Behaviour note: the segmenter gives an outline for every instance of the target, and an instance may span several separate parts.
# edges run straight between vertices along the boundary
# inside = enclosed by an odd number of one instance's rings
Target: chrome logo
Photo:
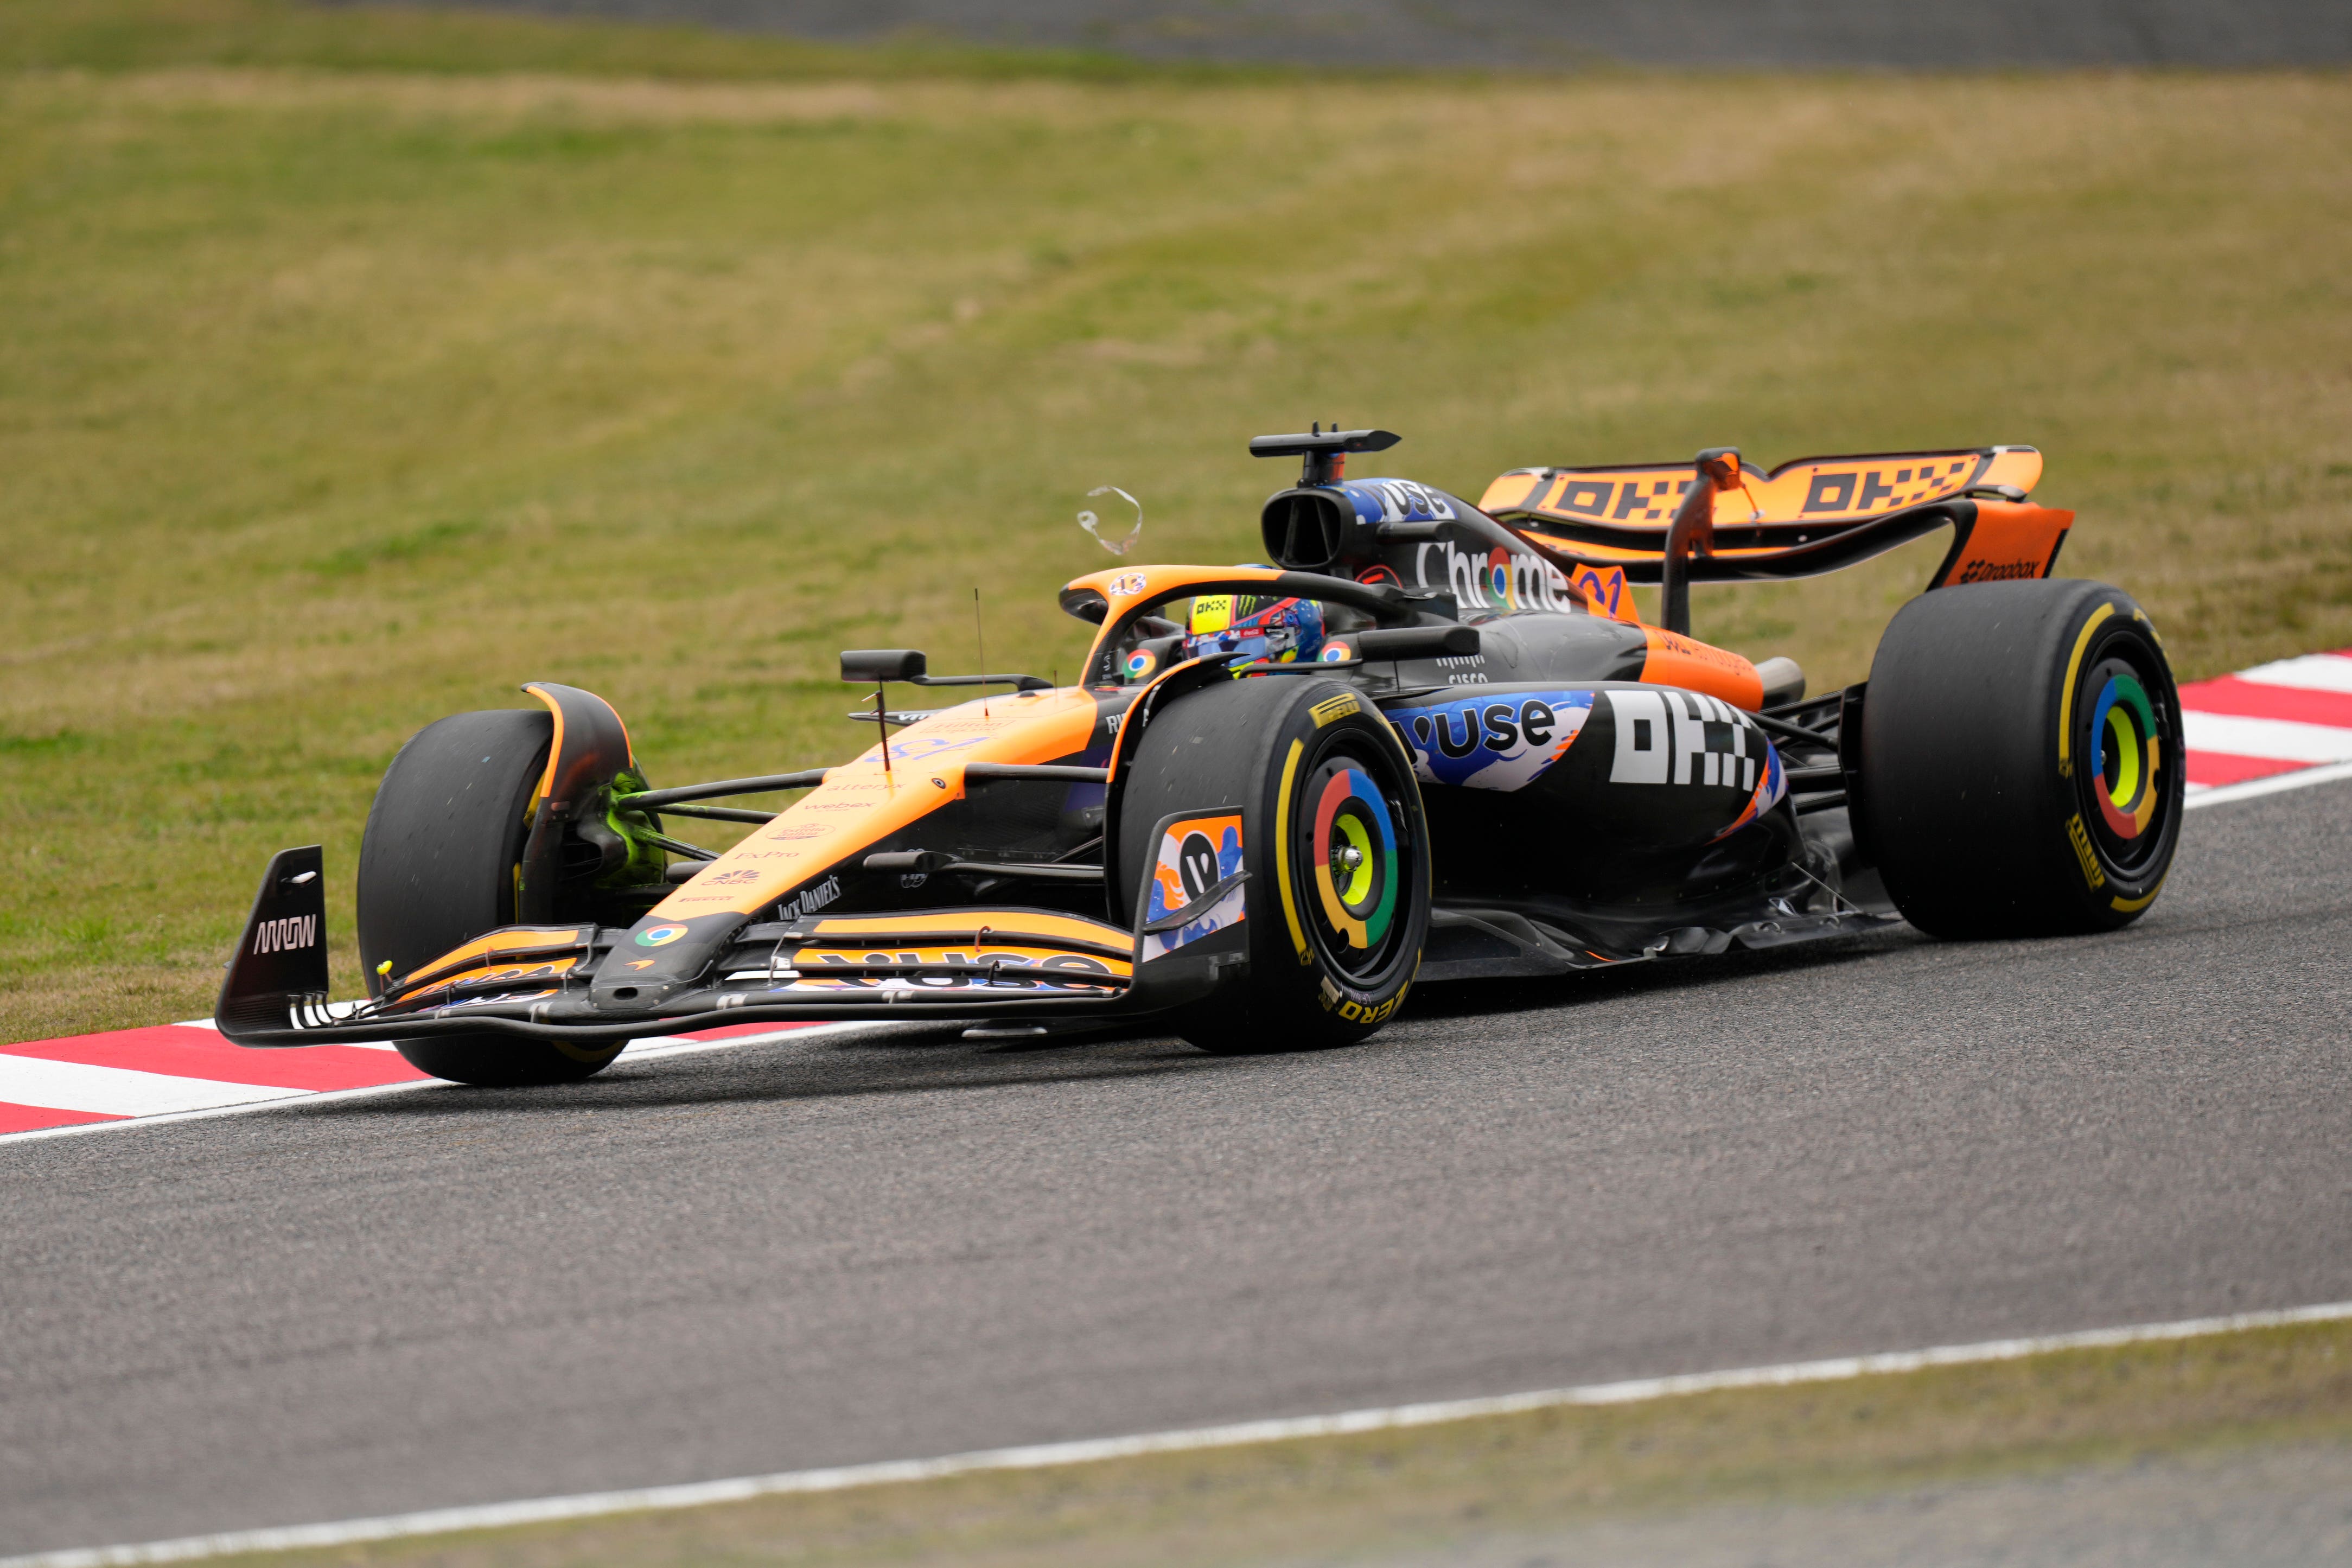
[[[659,947],[678,940],[687,934],[688,929],[685,925],[673,923],[652,927],[635,933],[634,940],[639,945],[648,947]]]
[[[1129,680],[1140,679],[1150,675],[1156,666],[1157,661],[1150,650],[1138,649],[1129,654],[1126,661],[1126,672]]]

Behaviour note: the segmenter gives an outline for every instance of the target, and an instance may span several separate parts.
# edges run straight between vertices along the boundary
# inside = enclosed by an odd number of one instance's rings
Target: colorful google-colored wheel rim
[[[2077,693],[2084,729],[2077,737],[2078,753],[2089,765],[2078,767],[2075,779],[2087,808],[2082,813],[2105,859],[2123,870],[2151,856],[2169,824],[2168,815],[2179,794],[2174,775],[2183,763],[2179,733],[2167,685],[2126,658],[2110,658],[2095,662],[2084,673]]]
[[[1399,832],[1400,818],[1390,790],[1364,760],[1341,754],[1327,760],[1311,773],[1301,798],[1300,824],[1304,833],[1300,857],[1312,894],[1310,910],[1325,960],[1351,980],[1370,982],[1388,966],[1402,928],[1402,905],[1409,897],[1410,849]]]

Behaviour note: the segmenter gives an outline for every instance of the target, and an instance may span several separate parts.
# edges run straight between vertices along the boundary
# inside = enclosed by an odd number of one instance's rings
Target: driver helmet
[[[1244,659],[1280,663],[1313,660],[1323,647],[1326,632],[1320,606],[1313,600],[1292,597],[1276,598],[1251,595],[1211,594],[1193,598],[1185,642],[1186,656],[1191,658],[1228,652],[1240,654]]]

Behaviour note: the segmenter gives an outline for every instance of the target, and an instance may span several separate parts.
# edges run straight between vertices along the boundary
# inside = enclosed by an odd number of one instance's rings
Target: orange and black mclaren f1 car
[[[1392,1017],[1415,982],[1562,973],[1646,960],[1828,939],[1896,921],[1952,937],[2091,931],[2133,921],[2157,898],[2176,845],[2182,807],[2181,718],[2165,655],[2147,616],[2116,587],[2050,576],[2074,516],[2028,500],[2042,463],[2027,447],[1811,458],[1759,473],[1724,448],[1681,465],[1515,470],[1475,504],[1410,480],[1346,478],[1347,458],[1396,444],[1386,431],[1314,431],[1253,441],[1255,455],[1304,458],[1302,477],[1263,507],[1261,566],[1121,565],[1067,584],[1060,606],[1095,628],[1080,681],[1060,689],[1026,675],[932,675],[919,650],[845,651],[842,679],[871,689],[877,742],[846,763],[697,784],[655,786],[614,709],[584,689],[535,682],[536,708],[458,714],[425,727],[394,758],[371,809],[357,872],[358,939],[370,999],[329,1005],[320,849],[285,850],[269,867],[217,1007],[223,1032],[253,1047],[387,1038],[425,1072],[482,1085],[584,1079],[635,1038],[727,1023],[856,1018],[958,1020],[985,1035],[1103,1026],[1161,1029],[1215,1053],[1290,1049],[1354,1042]],[[1929,584],[1889,623],[1865,683],[1816,696],[1788,658],[1754,661],[1689,635],[1690,585],[1821,574],[1944,528],[1952,544]],[[971,700],[908,712],[889,706],[889,688],[978,689]],[[723,853],[672,836],[695,820],[751,825]],[[1636,615],[1628,583],[1661,584],[1657,624]]]

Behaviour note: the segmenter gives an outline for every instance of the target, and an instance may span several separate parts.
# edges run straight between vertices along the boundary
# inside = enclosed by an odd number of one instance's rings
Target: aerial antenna
[[[975,584],[973,591],[975,619],[975,638],[977,660],[980,668],[984,671],[987,666],[984,651],[984,637],[982,626],[981,592]],[[983,720],[992,719],[983,687]]]

